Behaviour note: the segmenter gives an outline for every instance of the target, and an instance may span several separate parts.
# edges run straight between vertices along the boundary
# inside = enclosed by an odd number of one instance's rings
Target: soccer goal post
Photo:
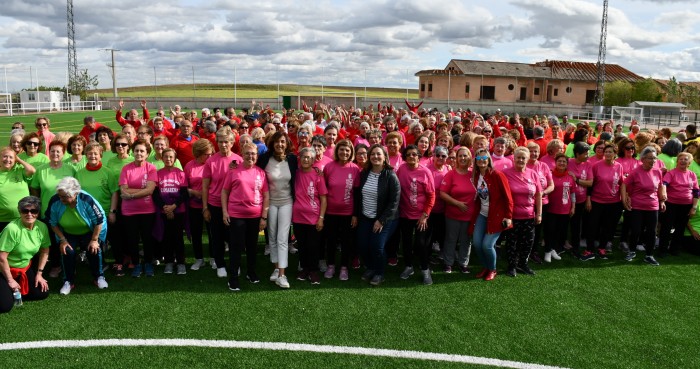
[[[643,107],[631,107],[613,106],[611,109],[611,118],[615,120],[615,122],[628,126],[633,120],[637,122],[637,124],[641,125],[643,121]]]
[[[316,102],[334,106],[344,105],[349,106],[357,106],[357,96],[356,92],[348,91],[341,92],[335,91],[298,91],[296,104],[292,104],[292,106],[296,106],[297,110],[302,109],[304,102],[311,109]]]
[[[8,93],[0,93],[0,114],[6,114],[10,116],[13,116],[12,98],[12,95]]]

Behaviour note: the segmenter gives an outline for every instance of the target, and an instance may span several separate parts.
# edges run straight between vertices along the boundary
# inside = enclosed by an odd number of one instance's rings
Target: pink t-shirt
[[[313,169],[307,172],[300,169],[296,172],[295,181],[295,190],[296,194],[293,209],[292,221],[296,223],[313,225],[317,223],[320,215],[321,203],[320,196],[324,196],[328,193],[323,175],[318,173]]]
[[[421,157],[419,160],[419,164],[425,167],[426,167],[432,162],[432,158],[430,157]]]
[[[330,147],[326,148],[325,153],[324,151],[324,156],[329,158],[332,160],[334,159],[335,145],[334,147]]]
[[[431,172],[433,176],[436,195],[435,202],[431,214],[436,214],[434,213],[443,214],[445,211],[445,202],[440,197],[440,187],[443,179],[446,174],[450,171],[450,167],[447,165],[443,165],[442,170],[438,170],[431,162],[427,167]]]
[[[662,183],[663,176],[660,169],[654,168],[647,171],[641,166],[637,166],[624,181],[629,196],[631,201],[631,205],[634,210],[649,210],[647,211],[659,210],[658,190]]]
[[[142,189],[146,188],[149,181],[156,183],[158,178],[156,167],[152,164],[144,161],[140,166],[136,166],[133,162],[124,166],[120,174],[119,185],[126,185],[131,189]],[[127,216],[143,214],[151,214],[155,212],[155,207],[151,195],[145,197],[134,199],[122,199],[122,214]]]
[[[600,203],[615,203],[621,201],[620,187],[623,179],[623,169],[621,164],[615,161],[611,166],[604,160],[602,160],[593,165],[591,171],[593,182],[591,197],[591,200]]]
[[[330,158],[325,156],[321,156],[323,157],[319,160],[316,160],[312,166],[312,167],[317,168],[321,171],[323,171],[326,165],[334,161]]]
[[[389,162],[390,164],[394,169],[397,174],[400,167],[404,162],[402,158],[400,153],[394,156],[389,156]]]
[[[552,170],[545,164],[540,161],[536,161],[535,164],[527,164],[527,168],[534,170],[538,174],[540,181],[540,185],[543,190],[547,188],[548,184],[552,182]],[[542,197],[542,204],[545,205],[549,203],[548,196],[543,194]]]
[[[468,207],[467,211],[463,212],[456,207],[446,203],[445,210],[445,216],[451,219],[462,221],[469,221],[472,217],[473,211],[479,211],[475,209],[476,189],[471,180],[472,176],[471,170],[465,174],[459,174],[455,169],[448,172],[444,177],[440,186],[440,191],[446,193],[456,200],[467,203]]]
[[[547,213],[558,214],[569,214],[573,205],[574,207],[574,197],[577,197],[574,190],[577,185],[575,184],[575,180],[571,175],[567,174],[562,176],[553,176],[552,178],[554,185],[554,190],[549,195],[549,205],[547,208]]]
[[[626,177],[636,168],[640,165],[642,165],[640,161],[634,158],[630,158],[624,157],[626,158],[617,158],[615,161],[621,164],[623,168],[623,176]]]
[[[570,158],[568,164],[568,170],[572,172],[581,180],[587,180],[591,178],[591,165],[589,161],[578,163],[575,158]],[[575,194],[576,192],[576,203],[579,204],[585,202],[587,195],[587,187],[576,185]]]
[[[599,158],[596,156],[592,156],[588,158],[588,162],[590,163],[591,167],[598,162],[604,160],[604,158]]]
[[[399,180],[401,190],[399,206],[400,217],[414,220],[419,219],[425,210],[429,215],[434,203],[435,189],[433,175],[425,166],[419,165],[414,169],[410,168],[407,164],[403,164],[397,175]]]
[[[500,157],[500,158],[494,155],[491,156],[492,160],[492,165],[495,170],[502,171],[513,167],[513,156],[506,156]]]
[[[542,189],[540,182],[539,175],[531,169],[525,168],[522,172],[513,167],[503,172],[508,180],[514,205],[513,210],[513,218],[518,220],[531,219],[535,218],[535,197],[537,193],[541,193]]]
[[[354,163],[349,163],[342,165],[337,162],[331,162],[326,165],[323,172],[325,178],[327,191],[327,214],[336,215],[343,215],[345,216],[353,214],[354,196],[354,188],[359,186],[360,168]]]
[[[231,161],[236,160],[239,166],[242,166],[243,160],[238,154],[233,153],[229,156],[223,156],[219,153],[216,153],[209,158],[205,163],[202,173],[202,178],[206,178],[210,179],[208,191],[208,197],[207,201],[209,205],[220,207],[222,206],[221,197],[221,189],[222,191],[224,181],[228,172]]]
[[[205,163],[198,163],[197,160],[192,160],[185,165],[184,170],[186,180],[190,189],[198,191],[202,191],[202,179]],[[190,195],[189,206],[192,208],[201,209],[203,205],[201,199]]]
[[[186,177],[184,171],[174,167],[172,168],[164,168],[157,171],[158,179],[157,184],[161,197],[165,204],[174,204],[180,195],[179,191],[181,187],[187,187]],[[185,203],[181,203],[176,209],[176,213],[184,213],[185,209]],[[194,160],[189,161],[193,162]]]
[[[555,166],[556,168],[556,163],[553,156],[548,155],[543,155],[538,161],[546,165],[550,170],[554,170]]]
[[[692,204],[693,200],[693,190],[698,190],[698,183],[696,174],[690,170],[682,171],[676,168],[667,172],[666,173],[663,178],[663,182],[667,187],[667,202],[674,204]]]
[[[241,163],[237,168],[229,170],[226,175],[222,188],[229,191],[229,195],[227,205],[227,209],[229,217],[238,218],[252,218],[261,217],[264,197],[264,194],[268,192],[268,186],[265,171],[254,165],[250,168],[246,169]]]

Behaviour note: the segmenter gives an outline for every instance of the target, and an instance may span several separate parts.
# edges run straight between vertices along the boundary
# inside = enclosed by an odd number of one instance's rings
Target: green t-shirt
[[[114,192],[118,191],[118,178],[115,178],[115,174],[110,169],[103,165],[99,170],[91,171],[86,168],[80,169],[76,174],[76,178],[80,183],[82,189],[94,197],[100,204],[106,212],[109,212],[111,203],[111,197]]]
[[[13,268],[23,268],[27,266],[34,255],[38,252],[40,248],[49,248],[50,242],[47,225],[37,219],[32,230],[27,229],[23,224],[21,219],[15,219],[9,223],[5,229],[0,234],[0,251],[9,253],[7,258],[9,266]]]
[[[124,159],[121,159],[116,156],[112,158],[107,162],[107,167],[115,174],[117,185],[119,180],[122,169],[125,165],[130,163],[134,161],[133,155],[132,157],[131,155]]]
[[[74,167],[64,163],[61,167],[55,169],[50,166],[50,164],[46,164],[39,168],[37,168],[37,171],[34,175],[30,187],[35,189],[39,189],[42,206],[41,217],[43,218],[48,207],[51,197],[56,194],[56,187],[60,180],[66,177],[75,177],[76,172]]]
[[[63,162],[64,160],[64,164],[72,165],[75,169],[77,171],[85,167],[87,163],[87,156],[83,155],[81,160],[77,162],[73,162],[72,160],[72,156],[68,156],[68,158],[64,157]]]
[[[26,152],[23,152],[18,155],[20,159],[21,159],[31,165],[36,169],[42,165],[47,163],[50,161],[48,157],[48,156],[43,153],[36,153],[38,154],[32,157],[29,157]]]
[[[65,211],[59,220],[58,225],[63,229],[65,233],[72,235],[84,235],[91,232],[91,230],[88,226],[84,219],[83,220],[77,210],[77,209],[67,206]]]
[[[692,216],[689,219],[689,223],[693,229],[699,232],[700,232],[700,203],[698,203],[698,207],[696,209],[696,213]],[[687,236],[692,236],[692,235],[686,226],[684,230],[684,235]]]
[[[164,168],[164,163],[162,160],[158,160],[154,157],[156,156],[150,157],[150,155],[147,159],[148,162],[153,164],[156,168],[156,170],[159,170]],[[174,167],[179,169],[182,170],[182,167],[180,162],[177,158],[174,164]]]
[[[699,165],[693,160],[690,165],[688,169],[695,173],[698,178],[700,178],[700,165]]]
[[[16,164],[10,171],[0,171],[0,222],[9,222],[19,218],[19,213],[17,208],[19,200],[29,195],[29,188],[28,183],[31,178],[27,178],[24,174],[25,167],[20,164]]]
[[[104,151],[102,155],[102,159],[101,160],[103,164],[105,164],[111,159],[117,156],[116,155],[116,154],[110,151]]]
[[[662,153],[658,155],[658,159],[662,161],[664,164],[667,170],[671,170],[675,168],[676,166],[677,157],[672,157],[666,154]]]

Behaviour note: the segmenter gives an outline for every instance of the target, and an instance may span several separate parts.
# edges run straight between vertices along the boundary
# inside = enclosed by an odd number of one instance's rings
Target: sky
[[[424,69],[442,69],[453,59],[534,63],[545,59],[597,62],[604,1],[580,0],[501,0],[479,1],[437,0],[319,0],[198,1],[194,0],[73,0],[78,67],[98,77],[100,88],[112,88],[110,48],[115,49],[117,87],[143,85],[225,83],[281,83],[416,88],[419,80],[413,74]],[[606,62],[620,65],[644,77],[667,79],[674,75],[678,81],[700,81],[700,0],[609,0]],[[0,0],[0,91],[13,92],[36,85],[61,86],[66,85],[67,55],[66,0]]]

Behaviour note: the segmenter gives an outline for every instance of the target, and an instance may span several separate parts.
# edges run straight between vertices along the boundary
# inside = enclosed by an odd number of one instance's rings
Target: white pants
[[[270,249],[270,258],[272,263],[277,263],[279,268],[288,268],[288,244],[289,232],[291,224],[293,204],[291,203],[286,205],[278,206],[270,205],[268,213],[268,241]]]

